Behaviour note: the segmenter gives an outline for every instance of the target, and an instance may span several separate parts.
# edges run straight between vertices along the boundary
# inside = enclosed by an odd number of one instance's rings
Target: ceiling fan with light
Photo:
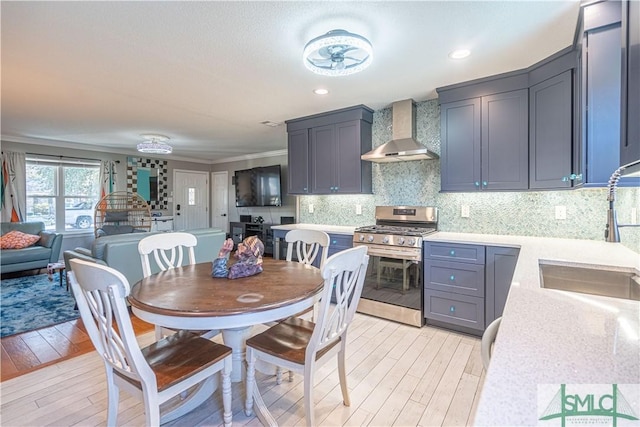
[[[371,64],[373,57],[373,53],[371,43],[365,38],[359,35],[347,32],[346,30],[337,29],[313,39],[305,46],[303,56],[304,63],[307,68],[313,72],[321,75],[334,76],[341,76],[353,74],[363,70]]]

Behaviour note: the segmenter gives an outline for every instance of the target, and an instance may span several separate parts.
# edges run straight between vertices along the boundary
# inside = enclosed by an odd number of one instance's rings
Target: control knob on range
[[[360,234],[359,237],[359,241],[364,241],[365,239],[365,238],[364,234]]]
[[[382,240],[382,243],[386,244],[389,243],[389,236],[385,236]]]
[[[367,239],[369,241],[367,242],[372,242],[374,241],[374,237],[373,235],[369,235]]]
[[[408,242],[409,245],[414,246],[416,242],[415,238],[410,238]]]
[[[404,245],[405,241],[404,237],[400,237],[397,241],[398,244],[400,245]]]

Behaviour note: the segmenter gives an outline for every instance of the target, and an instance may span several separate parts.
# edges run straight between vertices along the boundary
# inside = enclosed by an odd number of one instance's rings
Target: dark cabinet
[[[625,165],[640,159],[640,1],[627,0],[622,3],[623,7],[622,20],[623,47],[622,76],[622,96],[621,115],[622,119],[621,134],[620,165]]]
[[[273,232],[271,229],[272,224],[249,223],[239,222],[230,222],[231,237],[235,246],[246,238],[255,235],[264,243],[264,255],[273,255],[274,241],[273,236]]]
[[[620,166],[620,155],[621,61],[621,2],[611,1],[585,6],[583,10],[584,28],[582,35],[582,54],[584,106],[583,113],[584,138],[586,161],[585,184],[595,186],[606,186],[611,173]]]
[[[478,189],[474,184],[480,182],[481,178],[480,162],[481,158],[480,137],[480,98],[476,98],[441,104],[441,191],[474,191]]]
[[[573,85],[572,70],[567,70],[561,74],[543,81],[529,88],[529,120],[530,124],[529,147],[529,189],[556,189],[569,188],[581,181],[580,172],[575,173],[573,169],[574,160],[573,127]]]
[[[482,134],[481,142],[482,152],[482,178],[481,189],[486,190],[514,190],[527,189],[528,185],[528,93],[526,89],[514,91],[482,97],[482,120],[481,124]]]
[[[441,191],[476,191],[513,190],[526,189],[528,185],[528,94],[526,89],[519,89],[441,104],[441,139],[442,143],[441,158]]]
[[[371,126],[374,111],[363,105],[287,121],[289,160],[290,171],[288,188],[290,194],[345,194],[372,193],[371,169],[371,162],[362,161],[360,156],[371,149]]]
[[[309,193],[309,133],[307,129],[302,129],[288,133],[288,194],[304,194]]]
[[[424,242],[424,315],[428,323],[478,335],[496,318],[501,317],[512,281],[519,252],[517,248],[462,244],[443,242]]]
[[[486,278],[485,313],[485,325],[487,326],[495,319],[502,316],[513,277],[520,249],[515,248],[486,246],[486,262],[485,266]]]

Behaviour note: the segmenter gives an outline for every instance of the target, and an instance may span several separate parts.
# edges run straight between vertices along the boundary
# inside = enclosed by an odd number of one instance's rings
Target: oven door
[[[421,248],[395,247],[371,244],[354,243],[354,246],[367,246],[370,259],[361,299],[370,300],[418,311],[422,314],[423,303],[422,270],[422,253]]]

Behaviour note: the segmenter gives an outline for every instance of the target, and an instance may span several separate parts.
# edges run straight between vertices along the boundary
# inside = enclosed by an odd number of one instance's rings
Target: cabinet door
[[[307,194],[309,191],[309,145],[308,128],[288,133],[288,194]]]
[[[482,177],[481,190],[515,190],[528,189],[528,93],[525,89],[488,96],[482,97],[482,116],[481,127],[482,131],[481,146]]]
[[[326,125],[328,126],[315,127],[311,129],[310,144],[311,150],[310,154],[311,162],[311,193],[316,194],[329,194],[334,192],[335,182],[334,184],[335,136],[335,125]]]
[[[335,154],[336,156],[334,160],[335,170],[334,192],[341,193],[358,193],[362,191],[361,174],[361,167],[356,167],[362,163],[361,157],[361,146],[360,121],[351,121],[335,125]]]
[[[486,306],[486,325],[488,325],[494,320],[502,315],[508,294],[512,281],[519,253],[519,248],[511,248],[487,246],[486,251],[486,280],[485,284],[486,288],[485,300]]]
[[[530,165],[529,188],[534,189],[551,189],[570,188],[574,182],[570,178],[572,171],[573,138],[572,133],[573,122],[572,87],[572,72],[569,70],[555,77],[551,78],[533,86],[529,90],[530,144]]]
[[[624,165],[640,159],[640,2],[630,0],[623,3],[623,30],[627,36],[623,38],[624,57],[623,66],[623,82],[622,93],[623,97],[622,108],[622,126],[621,155],[620,165]]]
[[[441,105],[441,135],[442,139],[441,158],[441,191],[472,191],[480,189],[481,171],[480,167],[481,153],[480,144],[481,140],[480,125],[480,98],[475,98]]]
[[[620,139],[621,75],[621,27],[619,23],[588,31],[583,42],[583,48],[586,46],[586,66],[586,136],[585,140],[586,148],[586,171],[585,182],[592,185],[601,186],[606,186],[609,178],[613,171],[619,167],[620,158],[619,143]]]

